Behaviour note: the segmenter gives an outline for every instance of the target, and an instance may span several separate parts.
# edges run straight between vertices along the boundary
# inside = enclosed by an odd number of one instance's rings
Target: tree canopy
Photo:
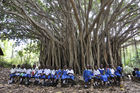
[[[0,33],[2,38],[28,38],[37,39],[41,42],[40,53],[40,64],[43,65],[59,66],[63,67],[63,65],[72,66],[79,73],[84,69],[87,64],[89,64],[93,66],[96,65],[99,67],[101,63],[106,64],[111,64],[115,66],[121,63],[121,56],[120,51],[121,45],[134,36],[140,33],[139,28],[140,30],[140,4],[139,0],[1,0],[0,5],[0,12],[1,16],[0,27]]]

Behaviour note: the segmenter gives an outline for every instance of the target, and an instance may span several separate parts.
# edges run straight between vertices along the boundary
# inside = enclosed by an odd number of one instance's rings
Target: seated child
[[[21,84],[25,83],[26,70],[24,63],[21,67],[19,78],[19,83]]]
[[[61,79],[61,72],[62,72],[60,68],[58,67],[56,67],[55,78],[56,80]]]
[[[68,67],[70,68],[67,70],[68,79],[70,79],[74,81],[74,69],[73,71],[72,67]]]
[[[51,71],[49,67],[50,66],[46,66],[45,70],[44,68],[44,74],[45,72],[46,79],[50,79],[51,75],[50,77]]]
[[[15,75],[16,74],[15,80],[16,84],[18,81],[20,84],[20,75],[22,70],[20,65],[17,65],[16,71]]]
[[[63,85],[64,84],[68,83],[67,82],[68,77],[67,72],[67,66],[64,66],[63,70],[62,71],[62,77],[61,77]]]
[[[42,72],[42,67],[40,65],[39,70],[38,68],[34,76],[35,78],[35,82],[33,83],[37,84],[41,83],[40,80],[41,77],[43,73]]]
[[[101,75],[99,70],[96,65],[94,68],[94,85],[96,85],[97,86],[100,81],[100,80]]]
[[[98,66],[95,66],[94,71],[94,75],[96,80],[99,79],[100,79],[101,74],[98,68],[96,67]]]
[[[105,84],[105,82],[108,82],[108,77],[105,73],[105,69],[103,68],[103,64],[101,64],[101,68],[99,70],[101,74],[101,78],[100,76],[101,81]]]
[[[22,70],[20,65],[17,65],[16,72],[16,76],[20,76],[21,70]]]
[[[104,70],[103,65],[102,63],[99,69],[100,73],[100,74],[104,74]]]
[[[33,65],[33,68],[31,70],[31,77],[34,78],[35,78],[35,75],[37,71],[36,65]]]
[[[55,75],[56,71],[54,67],[51,67],[51,83],[54,84],[55,82],[54,83],[55,79]]]
[[[83,77],[85,82],[85,87],[87,87],[87,85],[91,82],[91,78],[92,80],[94,75],[93,76],[93,72],[91,66],[89,66],[88,64],[87,69],[85,69],[83,73]]]
[[[24,83],[29,84],[29,81],[31,77],[32,72],[31,67],[32,66],[29,66],[26,71],[25,78],[26,78],[26,82]]]
[[[10,84],[14,82],[14,79],[16,75],[15,72],[16,74],[16,68],[15,67],[17,66],[13,65],[10,71],[10,80],[9,78],[8,84]]]
[[[122,67],[118,66],[116,69],[115,73],[116,77],[116,80],[120,82],[120,80],[122,76]]]
[[[110,64],[111,76],[111,77],[115,77],[115,71],[113,66],[111,65]]]

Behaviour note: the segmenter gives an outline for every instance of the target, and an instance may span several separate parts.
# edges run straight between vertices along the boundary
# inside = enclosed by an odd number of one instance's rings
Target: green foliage
[[[18,51],[18,55],[21,57],[23,57],[23,52],[22,51]]]
[[[133,70],[133,68],[128,66],[125,66],[123,69],[124,74],[131,74]]]
[[[12,64],[7,62],[2,59],[2,57],[0,57],[0,67],[11,68],[12,66]]]
[[[135,67],[140,68],[140,47],[138,44],[137,46],[138,50],[137,48],[138,53],[138,57],[137,58],[136,51],[133,51],[136,49],[132,48],[135,46],[132,46],[127,48],[127,52],[125,54],[125,61],[124,63],[124,58],[122,55],[122,60],[125,66],[133,67],[134,68]]]
[[[5,55],[3,56],[1,56],[0,61],[1,62],[3,63],[0,63],[3,67],[8,67],[9,65],[16,64],[14,65],[23,64],[28,64],[32,65],[37,62],[38,62],[39,52],[39,43],[34,40],[34,41],[29,40],[29,42],[24,42],[23,46],[22,44],[17,44],[16,42],[14,43],[13,41],[3,40],[4,41],[0,41],[0,45],[1,43],[0,47],[2,48]]]

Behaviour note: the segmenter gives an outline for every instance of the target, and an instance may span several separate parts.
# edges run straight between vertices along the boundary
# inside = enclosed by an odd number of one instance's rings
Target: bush
[[[132,67],[127,66],[126,65],[123,69],[124,74],[128,74],[127,75],[132,73],[133,69]]]
[[[11,68],[12,66],[12,64],[4,61],[0,61],[0,67]]]

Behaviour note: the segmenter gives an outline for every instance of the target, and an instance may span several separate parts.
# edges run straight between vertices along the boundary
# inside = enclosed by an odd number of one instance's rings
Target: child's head
[[[89,66],[89,69],[92,69],[92,66]]]
[[[25,67],[25,65],[23,63],[21,67],[23,70]]]
[[[71,70],[72,69],[71,65],[68,69]]]
[[[59,66],[56,66],[56,70],[60,69],[59,68]]]
[[[106,64],[106,68],[109,68],[109,64]]]
[[[103,68],[103,64],[101,64],[100,67]]]
[[[31,65],[30,66],[29,64],[28,69],[31,69]]]
[[[18,65],[17,64],[17,68],[20,68],[22,66]]]
[[[42,66],[39,66],[39,69],[42,69]]]
[[[33,69],[37,68],[36,67],[35,63],[33,66]]]
[[[13,65],[12,64],[12,68],[15,68],[17,66]]]
[[[67,69],[67,66],[65,64],[64,69]]]
[[[96,71],[98,68],[97,66],[94,67]]]
[[[110,65],[111,66],[109,67],[114,69],[114,67],[111,63]]]

